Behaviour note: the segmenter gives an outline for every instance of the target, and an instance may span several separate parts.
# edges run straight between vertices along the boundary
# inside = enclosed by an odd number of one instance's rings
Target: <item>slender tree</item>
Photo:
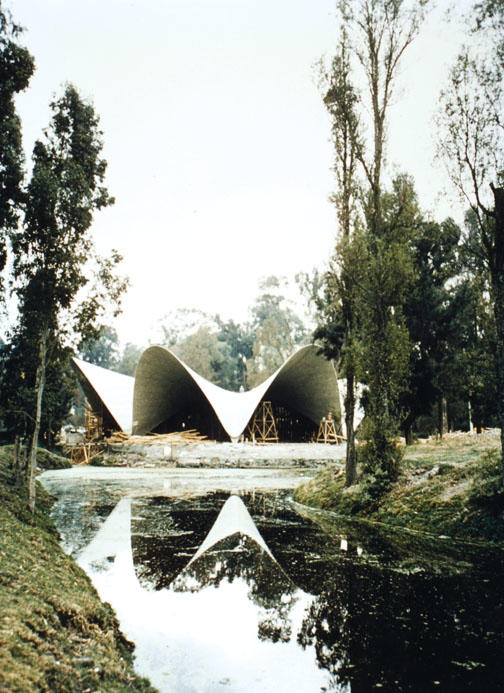
[[[104,368],[113,370],[117,367],[119,358],[118,353],[118,336],[116,330],[109,325],[105,325],[99,333],[98,337],[90,337],[84,341],[80,350],[80,357],[86,361]]]
[[[408,247],[409,240],[393,215],[385,213],[383,206],[386,197],[383,182],[386,142],[386,126],[401,58],[419,31],[426,3],[422,0],[360,0],[353,2],[343,0],[337,4],[343,40],[351,52],[350,67],[356,62],[367,84],[361,99],[353,99],[353,115],[345,118],[352,141],[352,152],[359,163],[359,172],[362,178],[361,213],[365,254],[361,262],[363,281],[359,293],[359,356],[361,375],[367,386],[366,408],[367,422],[367,442],[363,454],[366,470],[393,478],[397,472],[399,453],[393,440],[398,428],[398,398],[406,373],[409,351],[408,335],[402,312],[405,291],[412,274],[411,263]],[[371,114],[371,132],[368,137],[364,124]],[[340,181],[339,195],[349,195]],[[345,204],[342,198],[340,203],[344,218]]]
[[[417,211],[416,229],[412,239],[412,247],[414,278],[404,306],[404,314],[412,346],[409,359],[408,387],[401,395],[401,405],[403,409],[402,429],[408,444],[412,442],[413,425],[420,415],[429,416],[436,402],[442,405],[442,401],[447,395],[447,387],[454,373],[450,365],[457,347],[454,308],[454,281],[460,270],[458,247],[461,231],[452,219],[448,219],[440,224],[423,219]]]
[[[27,190],[26,208],[22,230],[13,234],[14,270],[19,300],[19,319],[17,331],[31,345],[34,352],[35,373],[25,373],[25,379],[32,382],[36,393],[29,460],[29,506],[33,513],[35,505],[35,480],[36,452],[43,409],[43,400],[47,366],[64,339],[65,321],[73,322],[73,326],[82,326],[85,322],[79,311],[73,312],[75,299],[88,282],[85,266],[92,251],[93,244],[88,232],[93,218],[93,212],[114,202],[103,185],[106,163],[100,156],[102,147],[101,133],[98,128],[98,120],[91,105],[84,102],[74,87],[68,84],[62,97],[51,103],[52,119],[43,139],[36,142],[33,154],[33,171]],[[113,266],[121,259],[117,255],[111,261]],[[89,310],[88,304],[83,301],[84,310]],[[97,315],[97,310],[90,309],[92,314]]]
[[[351,68],[347,33],[344,24],[341,31],[338,54],[333,58],[330,71],[326,72],[322,69],[322,87],[324,91],[324,102],[331,118],[332,141],[334,152],[334,170],[337,188],[331,199],[336,209],[339,228],[339,236],[325,281],[325,297],[318,304],[322,323],[315,332],[315,338],[321,341],[323,351],[328,358],[336,358],[346,380],[346,390],[344,399],[346,444],[345,485],[350,486],[356,481],[357,469],[354,420],[356,399],[358,340],[358,287],[362,265],[359,253],[362,249],[358,228],[359,220],[356,208],[360,193],[357,175],[358,159],[362,152],[362,127],[357,114],[358,96],[351,79]]]
[[[34,61],[27,49],[19,45],[19,39],[22,32],[21,27],[15,24],[7,11],[3,9],[0,1],[0,273],[5,269],[7,253],[7,234],[17,228],[24,200],[23,188],[24,170],[24,159],[21,134],[21,123],[15,109],[15,96],[27,87],[34,70]]]
[[[124,347],[120,358],[118,361],[116,368],[117,372],[127,375],[134,376],[139,361],[144,350],[144,348],[139,347],[131,342],[127,342]]]
[[[220,374],[220,385],[233,391],[237,391],[247,389],[247,362],[253,355],[253,334],[248,324],[239,325],[232,320],[224,322],[216,315],[216,320],[219,327],[218,340],[227,353],[226,366]]]
[[[216,331],[211,330],[208,326],[200,326],[193,334],[189,335],[182,341],[173,347],[173,351],[186,363],[200,375],[214,383],[219,384],[219,372],[225,360],[225,354],[221,348]]]
[[[495,366],[499,420],[502,446],[501,470],[504,477],[504,123],[502,116],[504,101],[502,66],[499,56],[499,46],[486,58],[472,57],[467,50],[460,54],[451,72],[449,84],[441,95],[438,122],[438,134],[439,154],[445,163],[449,174],[461,197],[469,204],[477,233],[473,233],[472,241],[468,249],[477,256],[488,274],[495,322]]]

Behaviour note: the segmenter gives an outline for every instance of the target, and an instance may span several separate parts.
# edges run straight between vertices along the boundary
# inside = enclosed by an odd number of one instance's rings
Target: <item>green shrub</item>
[[[357,457],[363,473],[366,475],[376,476],[380,479],[379,486],[383,484],[384,477],[387,477],[389,482],[397,480],[401,461],[404,453],[402,448],[395,439],[389,439],[382,437],[378,442],[374,438],[357,447]]]
[[[502,513],[504,510],[504,480],[501,473],[501,467],[500,452],[496,450],[489,450],[480,455],[474,465],[475,477],[470,498],[470,503],[478,507],[483,508],[495,515]]]

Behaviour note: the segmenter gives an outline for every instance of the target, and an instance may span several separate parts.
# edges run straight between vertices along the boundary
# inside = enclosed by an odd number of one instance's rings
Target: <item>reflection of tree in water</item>
[[[459,690],[494,691],[503,689],[504,675],[500,666],[504,642],[502,631],[503,616],[502,591],[496,583],[486,582],[486,590],[475,576],[451,576],[443,578],[438,575],[419,573],[410,575],[344,561],[334,564],[330,582],[311,605],[298,635],[298,642],[304,647],[314,644],[319,665],[331,672],[334,686],[350,684],[352,692],[369,691],[378,684],[385,690],[404,691]]]
[[[199,590],[218,586],[224,581],[244,580],[249,599],[259,608],[258,638],[281,643],[292,639],[292,613],[300,594],[292,583],[315,596],[296,637],[302,647],[314,646],[319,666],[331,673],[331,689],[346,686],[355,692],[372,690],[379,683],[384,691],[504,691],[504,677],[500,663],[504,651],[502,590],[497,579],[489,579],[470,571],[470,563],[491,575],[492,554],[465,548],[463,554],[437,540],[432,541],[355,525],[330,516],[318,518],[316,524],[298,515],[281,494],[243,494],[243,498],[259,530],[280,566],[250,538],[237,534],[225,539],[184,569],[203,540],[229,494],[219,493],[186,501],[162,498],[149,502],[149,509],[167,511],[163,518],[140,511],[145,523],[132,519],[132,526],[142,534],[132,538],[136,572],[145,574],[158,589],[166,587],[181,570],[176,589]],[[340,550],[341,536],[346,537],[345,551]],[[502,576],[502,564],[492,574]],[[421,565],[425,571],[409,574]],[[454,569],[467,571],[462,575],[453,574]]]
[[[251,538],[238,532],[220,541],[183,570],[172,583],[172,588],[177,591],[186,591],[197,592],[209,587],[218,588],[223,581],[233,583],[236,579],[245,582],[248,588],[247,597],[261,610],[258,628],[258,636],[260,640],[282,641],[286,642],[290,640],[292,632],[290,612],[297,599],[295,594],[298,590],[276,561]]]
[[[213,524],[229,493],[223,492],[204,495],[189,499],[164,497],[138,498],[132,503],[131,540],[134,566],[137,577],[144,588],[158,590],[167,588],[171,582],[184,567],[195,553]]]

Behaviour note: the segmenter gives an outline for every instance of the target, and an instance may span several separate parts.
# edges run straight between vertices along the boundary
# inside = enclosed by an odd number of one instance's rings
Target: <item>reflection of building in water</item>
[[[246,586],[248,598],[258,607],[258,635],[261,639],[275,642],[279,640],[288,641],[292,634],[292,626],[290,618],[290,612],[302,593],[287,576],[275,560],[254,540],[239,531],[220,541],[194,561],[179,574],[172,583],[171,588],[178,592],[199,592],[207,589],[218,588],[224,583],[234,583],[241,582]]]
[[[233,680],[234,690],[287,691],[367,691],[379,689],[395,691],[504,691],[502,665],[504,608],[502,594],[502,551],[444,541],[441,555],[437,538],[386,531],[380,527],[345,521],[317,510],[317,527],[285,510],[278,496],[268,505],[269,493],[243,494],[255,522],[232,500],[236,512],[215,524],[228,493],[216,492],[188,500],[165,498],[133,499],[123,498],[77,560],[91,575],[103,599],[113,604],[126,636],[137,643],[136,666],[161,690],[187,690],[216,690],[215,681]],[[133,565],[132,545],[141,533],[155,536],[153,561],[162,562],[157,541],[169,533],[179,554],[173,589],[145,587]],[[277,563],[290,572],[288,578]],[[238,514],[244,522],[234,524]]]
[[[248,392],[230,392],[211,383],[190,368],[169,350],[156,346],[148,348],[142,355],[134,378],[118,374],[74,358],[75,367],[81,378],[82,386],[93,410],[103,418],[105,428],[141,434],[151,432],[163,433],[194,429],[214,440],[236,440],[254,430],[255,414],[265,402],[270,403],[270,411],[276,439],[297,442],[313,440],[316,436],[319,423],[329,410],[333,412],[339,430],[341,414],[337,376],[333,364],[320,355],[313,344],[298,350],[271,376],[258,386]]]
[[[238,496],[231,496],[227,500],[200,548],[173,582],[171,588],[176,591],[198,592],[210,587],[218,588],[223,581],[230,583],[240,581],[246,584],[248,597],[260,610],[260,620],[258,624],[258,637],[263,640],[282,641],[290,641],[292,628],[289,616],[291,609],[303,593],[294,584],[275,560],[243,502]]]

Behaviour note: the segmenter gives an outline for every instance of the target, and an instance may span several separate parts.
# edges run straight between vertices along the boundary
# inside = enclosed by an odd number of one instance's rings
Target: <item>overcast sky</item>
[[[99,249],[117,248],[124,256],[123,269],[132,282],[116,327],[122,339],[145,345],[162,316],[178,307],[197,308],[242,322],[257,292],[258,279],[269,274],[288,275],[322,265],[331,253],[336,229],[334,211],[327,199],[333,187],[328,120],[316,85],[314,63],[323,55],[331,57],[336,38],[335,0],[50,0],[11,0],[3,3],[26,29],[23,41],[36,59],[36,72],[26,93],[18,98],[27,157],[50,117],[48,102],[70,81],[93,102],[104,132],[104,156],[108,161],[107,184],[117,204],[96,214],[93,230]],[[415,177],[421,203],[437,220],[459,212],[455,198],[446,195],[448,185],[442,170],[434,166],[433,113],[446,71],[461,40],[461,34],[441,20],[448,3],[440,0],[422,35],[406,54],[390,124],[389,173],[406,170]]]

